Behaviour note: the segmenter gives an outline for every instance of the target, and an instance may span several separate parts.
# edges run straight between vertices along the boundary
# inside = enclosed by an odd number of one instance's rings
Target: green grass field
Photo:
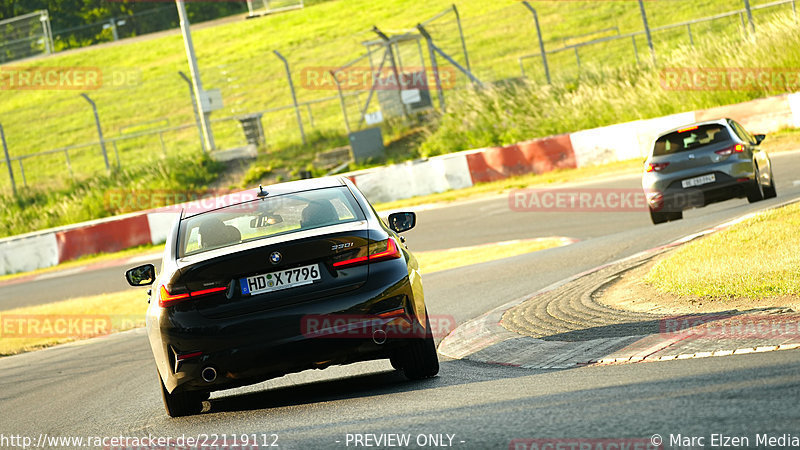
[[[661,291],[673,294],[715,298],[732,298],[745,297],[755,299],[800,295],[800,243],[797,238],[797,231],[800,226],[800,205],[796,204],[765,212],[723,231],[687,244],[656,263],[644,280]]]
[[[188,70],[179,32],[154,38],[144,38],[70,52],[23,63],[41,67],[91,67],[103,71],[104,87],[88,92],[97,104],[106,139],[121,139],[107,147],[113,165],[118,158],[125,176],[107,175],[98,145],[70,151],[70,168],[63,152],[24,160],[25,180],[30,187],[18,204],[0,215],[0,235],[26,231],[115,213],[96,205],[80,206],[81,214],[66,213],[85,203],[85,196],[102,195],[85,188],[104,189],[119,183],[142,188],[165,186],[151,170],[136,169],[150,161],[160,161],[162,173],[175,174],[200,152],[195,127],[124,140],[134,132],[194,123],[187,86],[176,72]],[[562,52],[550,57],[554,85],[543,87],[541,71],[534,58],[525,62],[529,82],[503,82],[477,92],[466,88],[447,91],[448,113],[423,116],[416,123],[387,125],[384,133],[389,145],[389,162],[548,135],[624,121],[740,101],[771,94],[767,92],[676,92],[659,89],[657,69],[635,65],[632,42],[626,40],[582,50],[580,74],[572,53]],[[388,0],[377,5],[366,0],[344,0],[319,3],[299,11],[198,29],[192,33],[206,89],[222,89],[225,107],[211,115],[219,148],[237,147],[245,142],[237,121],[224,119],[292,104],[283,67],[271,50],[279,50],[289,59],[300,102],[335,97],[335,89],[311,89],[303,74],[346,63],[364,52],[363,41],[377,38],[370,30],[373,24],[391,34],[405,31],[450,6],[451,1]],[[685,28],[653,33],[659,65],[743,66],[754,60],[765,66],[794,67],[800,62],[799,37],[791,21],[769,25],[775,13],[789,14],[789,5],[754,12],[759,34],[757,43],[743,41],[738,16],[692,27],[696,48],[690,48]],[[90,107],[75,90],[3,90],[0,115],[12,157],[98,140]],[[520,76],[518,57],[538,49],[531,15],[515,0],[458,2],[471,65],[477,75],[488,83]],[[347,143],[339,101],[334,98],[302,108],[302,117],[311,145],[301,146],[293,109],[265,113],[263,117],[267,144],[245,179],[245,183],[296,176],[297,170],[307,168],[316,152]],[[547,49],[614,34],[604,29],[616,26],[621,34],[642,30],[637,2],[605,1],[601,2],[536,2]],[[646,2],[651,28],[743,7],[739,0]],[[464,63],[452,13],[429,25],[438,45]],[[196,177],[185,175],[185,183],[201,187],[210,184],[218,172],[203,170]],[[400,51],[406,65],[421,65],[415,46]],[[0,169],[0,189],[8,194],[10,185],[5,166]],[[352,99],[347,102],[348,116],[354,122],[360,105]],[[640,56],[647,61],[644,38],[636,38]],[[16,162],[14,167],[17,183],[22,184],[22,174]],[[714,41],[712,37],[730,39],[730,43]],[[459,77],[459,87],[466,87],[465,77]],[[751,0],[752,5],[766,4],[765,0]],[[11,216],[25,210],[23,219]],[[594,32],[586,37],[569,37]]]

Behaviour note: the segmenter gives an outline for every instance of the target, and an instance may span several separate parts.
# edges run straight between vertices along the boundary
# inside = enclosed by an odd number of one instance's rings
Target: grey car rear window
[[[653,156],[667,155],[695,149],[706,145],[730,141],[731,137],[726,127],[720,124],[708,124],[706,125],[694,126],[679,130],[660,137],[656,140],[653,151]]]

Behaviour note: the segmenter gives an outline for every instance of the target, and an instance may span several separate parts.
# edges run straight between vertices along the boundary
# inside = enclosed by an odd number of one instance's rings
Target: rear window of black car
[[[345,223],[365,220],[364,214],[350,191],[345,187],[335,187],[299,192],[245,202],[186,218],[181,222],[179,240],[180,244],[179,257],[186,256],[257,239]]]
[[[695,149],[706,145],[730,141],[731,137],[727,129],[724,125],[716,124],[706,124],[708,125],[693,126],[670,133],[660,137],[656,140],[653,152],[653,156],[667,155]]]

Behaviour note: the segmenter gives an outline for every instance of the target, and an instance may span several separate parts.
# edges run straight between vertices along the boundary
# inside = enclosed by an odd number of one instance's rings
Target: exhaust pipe
[[[217,374],[216,370],[212,367],[208,367],[204,368],[201,373],[201,376],[203,380],[209,383],[213,382],[216,380]]]
[[[386,332],[382,329],[378,329],[373,332],[372,338],[374,343],[380,345],[384,344],[387,340],[387,336]]]

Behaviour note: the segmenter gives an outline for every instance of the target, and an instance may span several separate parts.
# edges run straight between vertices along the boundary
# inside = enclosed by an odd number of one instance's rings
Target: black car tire
[[[159,382],[161,386],[162,400],[167,413],[171,417],[179,417],[197,414],[202,411],[202,403],[206,393],[191,393],[187,392],[170,394],[166,389],[159,374]]]
[[[405,376],[411,380],[416,380],[435,376],[439,370],[439,364],[437,352],[434,340],[431,332],[430,321],[426,319],[426,336],[423,338],[416,338],[405,348],[400,353],[400,360]]]
[[[749,203],[754,203],[763,200],[765,197],[765,191],[759,180],[760,180],[760,172],[757,166],[756,168],[755,173],[755,180],[747,191],[747,199]]]
[[[654,211],[651,207],[650,209],[650,214],[652,222],[656,225],[659,224],[664,223],[670,220],[669,218],[669,214],[664,212]]]
[[[402,370],[402,354],[398,352],[395,352],[390,358],[390,362],[392,366],[395,370]]]
[[[777,193],[774,182],[774,180],[771,175],[770,178],[770,185],[767,187],[763,189],[763,194],[765,199],[769,199],[777,197]]]

